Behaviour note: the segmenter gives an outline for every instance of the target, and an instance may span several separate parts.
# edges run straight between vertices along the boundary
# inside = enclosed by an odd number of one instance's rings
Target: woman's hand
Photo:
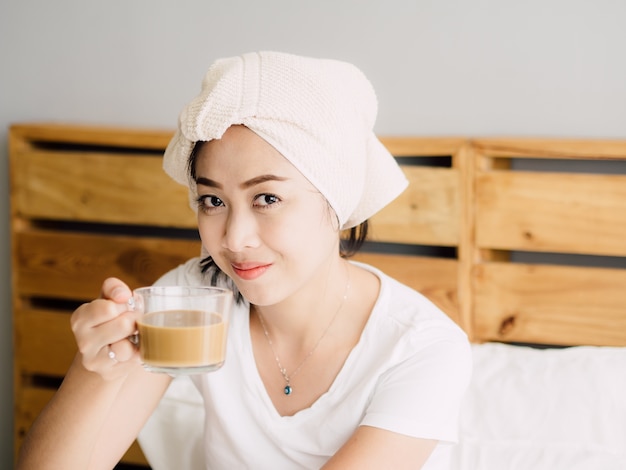
[[[127,301],[133,296],[128,286],[118,279],[111,278],[104,281],[100,298],[81,306],[72,314],[71,325],[78,347],[78,352],[59,389],[38,417],[29,431],[22,445],[17,468],[21,470],[113,468],[133,441],[165,392],[171,380],[167,374],[152,374],[141,368],[137,347],[127,338],[135,333],[139,312],[133,312]]]
[[[136,320],[138,316],[138,312],[133,312],[128,302],[132,295],[130,288],[117,278],[108,278],[103,283],[100,298],[80,306],[71,316],[71,327],[75,337],[82,365],[86,369],[98,374],[108,381],[124,377],[139,362],[139,356],[137,348],[128,338],[136,333]]]

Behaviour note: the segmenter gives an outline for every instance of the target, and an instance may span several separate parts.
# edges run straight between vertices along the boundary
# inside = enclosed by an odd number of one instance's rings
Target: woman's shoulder
[[[203,285],[205,276],[202,272],[201,261],[201,257],[194,257],[174,268],[163,275],[155,282],[155,285]]]
[[[410,336],[415,336],[423,340],[424,336],[437,337],[441,339],[464,342],[468,340],[465,333],[445,312],[424,295],[411,287],[404,284],[373,266],[359,263],[359,266],[375,274],[380,279],[380,289],[377,301],[372,312],[373,321],[377,326],[377,328],[390,329],[396,332],[401,331]]]
[[[384,388],[394,382],[401,389],[413,381],[418,381],[417,387],[422,390],[425,386],[421,378],[442,376],[437,371],[448,370],[448,384],[456,382],[461,389],[464,385],[471,371],[471,351],[467,335],[450,317],[424,295],[375,268],[367,265],[360,265],[378,276],[380,283],[379,295],[363,334],[360,361],[365,363],[381,377],[378,383],[385,383]],[[433,380],[429,389],[437,393],[440,384]],[[377,364],[377,368],[370,365]]]

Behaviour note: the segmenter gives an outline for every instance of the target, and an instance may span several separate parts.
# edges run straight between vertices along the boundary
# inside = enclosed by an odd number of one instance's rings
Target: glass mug
[[[202,286],[152,286],[135,289],[130,303],[134,311],[143,313],[137,320],[137,335],[131,339],[138,346],[142,364],[148,371],[180,375],[198,374],[217,370],[223,365],[225,358],[228,327],[233,301],[233,294],[231,290],[216,287]]]

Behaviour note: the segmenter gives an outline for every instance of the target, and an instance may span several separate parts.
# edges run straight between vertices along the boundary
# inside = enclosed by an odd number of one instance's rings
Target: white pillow
[[[541,350],[528,347],[491,343],[473,346],[474,371],[461,416],[460,441],[455,450],[454,470],[529,470],[609,470],[626,469],[626,348],[592,347],[580,347]]]

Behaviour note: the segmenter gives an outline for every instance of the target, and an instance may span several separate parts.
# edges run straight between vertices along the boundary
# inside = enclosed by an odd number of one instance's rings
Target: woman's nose
[[[251,214],[247,214],[240,212],[231,212],[227,219],[222,242],[222,246],[232,252],[239,252],[247,248],[253,248],[259,245],[258,227],[255,219]]]

